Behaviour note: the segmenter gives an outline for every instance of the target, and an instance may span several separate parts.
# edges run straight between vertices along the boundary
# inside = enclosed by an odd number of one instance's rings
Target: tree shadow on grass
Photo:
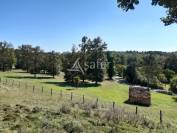
[[[6,76],[6,78],[17,79],[52,79],[54,77],[44,76],[46,77],[41,77],[27,76]]]
[[[61,87],[69,87],[82,88],[96,87],[100,86],[100,84],[97,84],[97,85],[94,83],[84,82],[86,83],[80,83],[77,87],[71,83],[65,82],[44,82],[42,83],[55,85]],[[67,90],[69,90],[68,88]]]
[[[28,73],[25,71],[13,71],[13,73]]]
[[[177,101],[177,97],[173,97],[173,99],[176,103]]]
[[[146,107],[150,107],[152,105],[147,105],[136,102],[132,103],[129,102],[129,100],[124,101],[125,104],[138,106]]]

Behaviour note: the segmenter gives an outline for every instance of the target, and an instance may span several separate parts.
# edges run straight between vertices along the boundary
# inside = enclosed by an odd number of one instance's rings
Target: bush
[[[82,125],[79,121],[69,121],[63,124],[65,125],[63,127],[67,132],[72,133],[80,133],[84,131],[84,129]]]
[[[162,83],[168,83],[168,81],[165,75],[165,74],[162,73],[158,75],[158,80]]]
[[[174,76],[175,74],[175,72],[169,69],[165,69],[164,72],[165,75],[168,81],[169,83]]]
[[[69,114],[71,111],[71,107],[69,105],[65,104],[64,103],[60,109],[61,112],[67,114]]]
[[[73,82],[76,87],[78,86],[80,81],[80,77],[79,76],[75,76],[73,79]]]
[[[174,78],[173,78],[170,84],[170,89],[172,92],[177,94],[177,77],[176,77]]]

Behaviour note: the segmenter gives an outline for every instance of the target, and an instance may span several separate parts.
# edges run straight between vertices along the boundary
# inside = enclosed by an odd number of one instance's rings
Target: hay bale
[[[149,106],[151,105],[151,96],[150,89],[146,87],[138,86],[130,86],[129,89],[129,98],[128,102],[132,104],[136,104],[140,105]]]

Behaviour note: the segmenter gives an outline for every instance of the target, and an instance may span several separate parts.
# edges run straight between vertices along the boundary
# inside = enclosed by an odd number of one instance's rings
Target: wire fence
[[[83,104],[90,104],[90,103],[94,104],[98,107],[104,109],[110,109],[121,108],[131,113],[139,114],[143,115],[151,120],[153,120],[160,123],[176,123],[176,119],[171,119],[168,113],[157,108],[156,111],[151,111],[151,108],[146,107],[142,107],[126,105],[118,105],[115,101],[109,102],[102,101],[98,98],[93,98],[86,95],[83,95],[75,94],[74,91],[59,90],[51,88],[44,86],[46,87],[39,85],[34,85],[31,83],[29,83],[22,81],[11,79],[4,78],[0,78],[0,82],[1,86],[8,87],[9,90],[7,90],[8,94],[16,92],[14,93],[18,94],[19,98],[15,98],[13,99],[17,101],[21,98],[19,97],[25,97],[22,99],[26,99],[26,100],[22,102],[25,102],[32,106],[35,104],[37,106],[43,104],[45,104],[45,106],[56,106],[58,102],[59,103],[68,101],[75,102],[79,102]],[[34,100],[30,103],[28,102],[31,102],[27,100],[29,97]]]

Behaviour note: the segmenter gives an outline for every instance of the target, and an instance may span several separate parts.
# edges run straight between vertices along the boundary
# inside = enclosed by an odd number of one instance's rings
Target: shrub
[[[73,79],[73,82],[76,87],[78,86],[80,81],[80,77],[79,76],[75,76]]]
[[[170,90],[175,93],[177,94],[177,77],[176,77],[174,78],[173,78],[170,84]]]
[[[165,75],[165,74],[162,73],[158,75],[158,80],[163,83],[168,83],[168,81]]]
[[[164,72],[165,75],[168,81],[169,83],[174,76],[175,74],[175,72],[169,69],[165,69]]]
[[[84,129],[82,125],[79,121],[74,121],[76,120],[72,121],[69,121],[65,122],[63,127],[67,132],[72,133],[80,133],[84,131]]]
[[[61,112],[67,114],[69,114],[71,111],[71,107],[70,106],[66,104],[62,104],[62,107],[60,109]]]

